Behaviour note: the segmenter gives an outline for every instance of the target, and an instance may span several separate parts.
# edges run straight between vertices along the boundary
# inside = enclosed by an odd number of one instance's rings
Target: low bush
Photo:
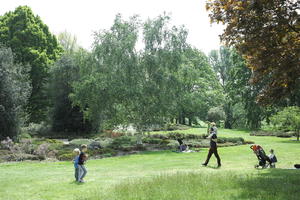
[[[115,138],[112,142],[108,147],[114,149],[116,149],[124,151],[128,151],[135,148],[133,147],[136,146],[136,137],[130,136],[120,136],[122,137]]]
[[[291,137],[295,136],[295,133],[290,131],[289,132],[279,131],[268,131],[260,130],[258,131],[254,131],[249,134],[252,136],[270,136],[285,137]]]
[[[32,160],[39,160],[39,157],[35,155],[22,153],[18,153],[14,154],[6,154],[2,159],[6,161],[17,161]]]
[[[153,134],[151,135],[150,133],[149,137],[163,139],[169,139],[167,135],[165,134]]]
[[[75,139],[73,140],[72,140],[68,143],[71,145],[75,147],[75,146],[79,147],[83,144],[89,145],[89,144],[93,142],[93,140],[89,139]]]
[[[255,144],[255,142],[254,141],[250,141],[246,140],[245,139],[244,144]]]
[[[31,139],[32,138],[30,134],[26,133],[22,133],[18,135],[17,140],[19,141],[23,139]]]
[[[111,144],[113,141],[113,139],[111,138],[97,138],[96,141],[99,141],[101,146],[103,147],[101,148],[106,148],[111,145]]]
[[[103,132],[105,137],[113,138],[122,137],[120,136],[124,136],[127,134],[124,132],[119,132],[111,130],[104,130]]]
[[[168,133],[167,136],[168,139],[175,139],[173,140],[180,139],[205,139],[206,137],[206,135],[204,134],[187,134],[175,132],[170,132],[172,133]]]
[[[74,159],[74,157],[75,157],[73,153],[64,153],[66,154],[62,154],[58,156],[58,159],[62,161],[63,160],[70,160],[70,161]]]
[[[244,140],[245,142],[244,138],[240,137],[232,137],[228,138],[222,137],[218,137],[217,142],[221,144],[226,143],[237,143],[244,144]]]
[[[250,136],[276,136],[276,132],[270,131],[266,131],[261,130],[257,131],[252,131],[250,134]]]
[[[287,138],[292,137],[296,134],[293,132],[277,132],[276,135],[278,137],[282,137]]]
[[[142,139],[143,143],[154,144],[158,144],[162,143],[163,139],[158,138],[146,137]]]
[[[42,136],[40,135],[45,135],[49,134],[51,129],[50,125],[49,125],[44,122],[43,122],[39,124],[34,123],[30,123],[27,127],[23,127],[21,131],[24,133],[27,133],[31,135],[37,135]]]

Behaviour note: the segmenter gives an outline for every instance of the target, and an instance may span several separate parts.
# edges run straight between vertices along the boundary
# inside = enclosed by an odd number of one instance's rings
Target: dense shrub
[[[58,159],[61,160],[73,160],[75,156],[74,155],[73,153],[64,153],[66,154],[62,154],[58,156]]]
[[[28,73],[29,71],[29,67],[16,64],[12,50],[8,48],[4,48],[0,43],[0,107],[0,139],[4,139],[8,136],[14,138],[19,134],[21,125],[23,124],[24,108],[30,95],[31,90]]]
[[[94,141],[90,139],[75,139],[73,140],[72,140],[69,142],[70,144],[71,145],[80,147],[83,143],[84,144],[88,145]]]
[[[166,139],[168,139],[168,136],[165,134],[155,134],[151,135],[152,134],[148,135],[153,138]]]
[[[222,107],[214,107],[210,109],[209,110],[207,114],[207,120],[209,121],[213,121],[218,123],[219,125],[219,121],[224,120],[225,120],[225,113]]]
[[[133,149],[136,144],[136,137],[130,136],[120,136],[122,137],[115,138],[109,146],[110,148],[123,150],[128,151],[129,149]]]
[[[293,132],[276,131],[268,131],[261,130],[257,131],[254,131],[249,134],[252,136],[270,136],[285,137],[290,137],[295,136],[295,133]]]
[[[295,132],[277,132],[276,135],[278,137],[283,137],[287,138],[292,137],[296,135]]]
[[[106,137],[113,138],[122,137],[120,136],[124,136],[127,134],[124,132],[119,132],[111,130],[105,130],[103,131],[104,133],[105,138]]]
[[[179,139],[205,139],[206,137],[206,135],[204,134],[187,134],[175,132],[170,132],[172,133],[168,133],[167,138],[168,139],[176,139],[174,140]]]
[[[276,136],[277,135],[276,132],[272,131],[266,131],[260,130],[258,131],[252,131],[250,134],[250,136]]]
[[[222,137],[218,137],[217,142],[221,144],[224,143],[236,143],[234,144],[238,143],[243,144],[245,140],[243,139],[245,138],[237,137],[232,137],[228,138]]]
[[[49,135],[50,131],[51,133],[51,129],[50,125],[44,122],[42,122],[38,124],[36,123],[30,123],[27,127],[23,127],[22,130],[23,133],[27,133],[31,135],[32,136],[44,136]]]
[[[142,139],[143,143],[154,144],[158,144],[162,143],[163,140],[159,138],[157,138],[145,137],[144,139],[143,137],[143,141]]]

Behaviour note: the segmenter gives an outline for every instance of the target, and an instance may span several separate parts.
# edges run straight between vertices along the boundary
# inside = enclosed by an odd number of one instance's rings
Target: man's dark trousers
[[[217,159],[218,166],[221,166],[221,160],[218,154],[217,147],[210,147],[207,157],[207,158],[204,164],[207,165],[212,155],[213,153]]]

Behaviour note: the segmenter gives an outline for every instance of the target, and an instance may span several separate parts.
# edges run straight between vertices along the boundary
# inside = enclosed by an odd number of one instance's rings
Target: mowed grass
[[[219,153],[222,160],[222,165],[221,169],[215,169],[216,161],[213,156],[208,167],[202,167],[201,163],[205,160],[207,153],[207,148],[195,153],[175,153],[170,151],[154,152],[148,152],[141,154],[97,160],[89,160],[87,164],[88,172],[85,184],[74,183],[72,162],[36,162],[6,163],[0,164],[0,199],[11,200],[36,200],[61,199],[65,200],[78,199],[158,199],[266,199],[300,199],[300,170],[289,169],[296,163],[300,163],[300,143],[291,138],[261,137],[249,136],[249,131],[219,129],[219,135],[223,137],[242,137],[261,145],[267,152],[270,148],[274,149],[279,161],[276,169],[255,170],[253,166],[257,164],[257,160],[248,145],[219,148]],[[206,129],[188,129],[180,132],[205,134]]]

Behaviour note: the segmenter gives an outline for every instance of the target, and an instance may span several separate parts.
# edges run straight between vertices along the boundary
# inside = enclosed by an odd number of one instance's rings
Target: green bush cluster
[[[92,141],[93,143],[93,140],[89,139],[73,139],[75,140],[71,140],[69,143],[70,145],[79,147],[83,144],[89,145]]]
[[[60,161],[66,160],[70,160],[70,161],[74,159],[74,157],[75,157],[73,153],[65,153],[57,156],[58,160],[62,160]]]
[[[252,136],[270,136],[285,137],[292,137],[296,135],[294,132],[288,131],[290,132],[276,131],[270,131],[260,130],[258,131],[253,131],[249,134]]]
[[[176,139],[174,140],[179,139],[205,139],[206,137],[206,135],[204,134],[187,134],[175,132],[170,132],[172,133],[168,133],[167,138],[170,139]]]
[[[113,149],[118,150],[129,151],[134,149],[136,145],[136,137],[132,136],[120,136],[122,137],[115,138],[112,142],[108,147]]]
[[[244,144],[245,141],[244,138],[240,137],[234,137],[230,138],[232,137],[228,138],[222,137],[218,137],[217,142],[221,144],[224,143],[239,143]]]

